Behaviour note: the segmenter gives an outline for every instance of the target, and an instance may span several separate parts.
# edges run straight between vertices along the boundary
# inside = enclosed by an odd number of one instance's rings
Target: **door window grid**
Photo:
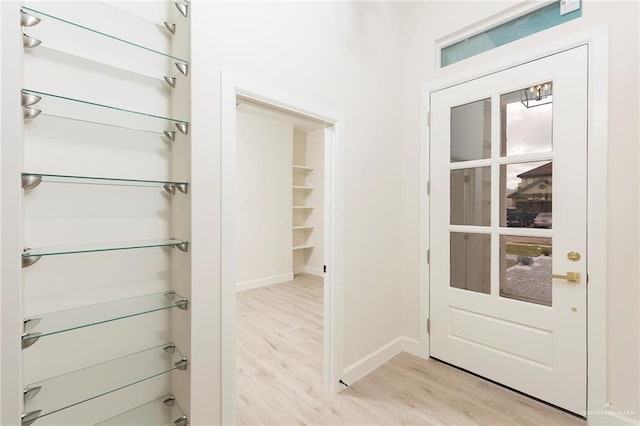
[[[548,103],[537,115],[549,117],[549,122],[545,124],[549,141],[538,145],[531,152],[526,152],[526,144],[520,146],[520,151],[508,150],[507,130],[508,124],[507,106],[517,92],[492,96],[491,100],[483,99],[465,104],[482,103],[485,107],[490,103],[491,130],[490,135],[491,157],[483,159],[460,160],[459,156],[450,158],[449,169],[453,182],[454,170],[459,172],[483,166],[490,167],[490,194],[489,201],[491,222],[473,223],[454,221],[454,215],[460,216],[460,212],[454,213],[454,202],[450,203],[450,256],[462,248],[451,247],[455,235],[464,237],[465,262],[470,255],[469,250],[475,251],[483,261],[477,260],[476,264],[483,264],[487,257],[484,250],[476,250],[467,242],[483,234],[490,237],[490,247],[488,259],[493,259],[490,263],[490,292],[482,282],[477,282],[469,289],[452,279],[450,285],[454,287],[501,297],[548,306],[551,306],[551,266],[552,238],[550,229],[529,228],[520,233],[518,228],[508,227],[506,204],[503,197],[507,196],[506,183],[507,176],[520,179],[529,192],[533,187],[548,198],[528,201],[548,202],[547,213],[551,213],[551,172],[553,167],[552,134],[552,102]],[[535,219],[532,214],[517,217],[526,224],[522,228],[533,227]],[[452,269],[462,267],[451,258],[451,277],[460,273]],[[465,276],[471,272],[467,263],[464,267]],[[455,125],[452,107],[451,128]],[[480,268],[477,273],[486,273],[486,268]],[[490,228],[490,234],[486,234],[483,228]],[[542,176],[540,172],[548,172],[549,176]],[[469,225],[481,228],[474,231]],[[534,191],[533,198],[540,196]],[[459,247],[461,238],[456,238]],[[486,142],[486,128],[483,135]],[[525,161],[532,158],[539,161]],[[547,227],[540,223],[540,228]]]

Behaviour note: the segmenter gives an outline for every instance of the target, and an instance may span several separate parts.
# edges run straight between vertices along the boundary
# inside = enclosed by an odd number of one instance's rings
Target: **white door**
[[[454,86],[431,94],[431,202],[430,245],[431,250],[430,355],[581,415],[586,408],[586,247],[587,46],[576,48]]]

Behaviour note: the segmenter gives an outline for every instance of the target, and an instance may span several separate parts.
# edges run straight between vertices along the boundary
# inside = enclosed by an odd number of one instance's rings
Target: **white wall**
[[[609,24],[609,102],[608,163],[609,175],[605,177],[609,193],[608,208],[607,244],[608,250],[608,340],[607,344],[608,368],[608,396],[612,404],[619,409],[633,410],[640,417],[638,350],[639,352],[638,296],[639,270],[628,266],[637,264],[639,240],[628,236],[638,234],[639,199],[638,184],[638,134],[637,118],[640,114],[637,97],[628,95],[638,93],[638,2],[583,2],[583,17],[555,28],[439,70],[435,68],[435,40],[512,6],[514,2],[469,2],[463,4],[456,2],[438,2],[416,3],[409,5],[403,26],[404,59],[402,128],[403,161],[402,237],[403,243],[403,334],[418,339],[420,321],[418,300],[419,248],[418,232],[419,174],[418,141],[420,126],[418,111],[420,85],[487,61],[491,61],[530,46],[550,41],[599,24]]]
[[[252,113],[238,111],[236,127],[237,161],[237,199],[236,234],[237,278],[238,286],[242,289],[292,280],[291,232],[292,214],[292,176],[291,169],[293,125]]]
[[[399,220],[401,170],[399,142],[400,126],[400,94],[395,84],[401,77],[399,63],[397,7],[386,3],[272,3],[234,2],[192,2],[192,84],[194,88],[192,99],[194,192],[197,181],[209,187],[210,193],[195,195],[193,225],[199,235],[194,235],[194,282],[206,282],[209,287],[200,303],[207,303],[212,313],[210,327],[215,327],[215,313],[219,311],[219,277],[215,274],[219,265],[220,184],[219,176],[220,110],[219,71],[233,73],[275,89],[282,90],[340,112],[344,118],[341,173],[344,178],[344,242],[344,346],[344,364],[349,365],[400,335],[401,307],[398,272],[401,268]],[[212,366],[218,365],[220,349],[213,340],[206,347],[210,366],[205,374],[220,375]],[[209,398],[209,409],[216,410],[211,404],[219,390],[213,389],[193,398]],[[194,422],[206,422],[197,411],[192,411]]]

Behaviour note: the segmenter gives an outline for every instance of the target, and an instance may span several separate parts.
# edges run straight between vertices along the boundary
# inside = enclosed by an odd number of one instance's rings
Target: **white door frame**
[[[588,181],[587,196],[587,251],[587,274],[589,283],[587,289],[587,349],[588,353],[587,372],[587,417],[590,424],[610,424],[614,418],[627,424],[629,420],[615,414],[616,409],[609,404],[607,381],[607,312],[606,308],[607,282],[607,249],[606,245],[607,207],[607,186],[602,177],[607,175],[608,111],[608,25],[601,25],[546,44],[523,50],[517,53],[437,80],[421,87],[421,116],[425,119],[421,122],[420,167],[420,246],[421,254],[420,277],[420,346],[429,355],[429,335],[428,331],[430,278],[427,254],[430,247],[429,222],[430,201],[428,187],[430,172],[430,132],[428,120],[431,93],[474,79],[582,45],[588,45],[588,80],[587,177]],[[588,259],[599,259],[590,263]]]
[[[342,148],[342,116],[336,112],[308,101],[294,97],[287,93],[223,72],[221,76],[221,307],[221,390],[222,424],[235,424],[236,372],[236,281],[235,260],[236,166],[236,96],[242,96],[267,106],[301,115],[328,124],[325,130],[324,193],[324,262],[327,268],[324,278],[324,370],[323,374],[325,387],[332,392],[338,392],[343,353],[342,320],[343,235],[342,228],[342,185],[340,164]]]

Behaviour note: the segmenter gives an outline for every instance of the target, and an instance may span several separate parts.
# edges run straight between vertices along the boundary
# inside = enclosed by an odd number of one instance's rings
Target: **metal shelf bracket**
[[[174,395],[169,395],[163,400],[163,404],[167,406],[174,406],[176,402],[176,399]]]
[[[166,76],[165,75],[164,80],[171,88],[175,88],[176,82],[176,78],[174,77],[170,77]]]
[[[188,71],[189,65],[185,63],[180,62],[176,62],[175,65],[179,72],[186,76],[188,75]]]
[[[27,348],[28,348],[34,344],[39,340],[41,333],[37,332],[38,333],[24,333],[21,338],[21,347],[23,350]]]
[[[21,10],[21,26],[24,26],[29,27],[34,26],[40,23],[41,19],[27,13]]]
[[[41,318],[28,318],[23,321],[23,333],[26,333],[33,329],[38,324],[41,322]]]
[[[186,370],[189,364],[189,362],[187,358],[183,356],[181,360],[174,363],[175,367],[179,370]]]
[[[23,106],[23,119],[32,119],[38,116],[42,111],[38,109],[27,106]]]
[[[24,257],[24,255],[21,259],[22,268],[29,267],[31,266],[40,260],[41,256],[32,256]]]
[[[27,190],[29,190],[34,188],[38,186],[42,181],[42,177],[39,175],[22,175],[21,183],[22,189]]]
[[[175,4],[180,13],[185,17],[189,16],[188,15],[188,4],[175,2]]]
[[[176,24],[174,23],[170,23],[165,21],[164,24],[164,25],[169,32],[173,35],[175,35],[176,28]]]
[[[23,413],[21,417],[21,424],[24,426],[28,426],[32,424],[38,417],[40,414],[42,410],[37,410],[26,413]]]
[[[41,40],[32,37],[25,34],[23,34],[23,46],[26,48],[34,48],[41,44]]]
[[[176,191],[176,184],[172,183],[165,183],[163,187],[166,192],[172,195],[175,195]]]
[[[187,193],[188,189],[188,184],[184,183],[176,183],[175,186],[179,191],[185,194]]]
[[[36,396],[42,388],[42,386],[36,386],[32,387],[26,387],[23,391],[23,402],[28,402],[26,401],[30,400]]]
[[[33,105],[37,103],[42,99],[41,97],[34,94],[29,93],[21,92],[21,105],[24,107]]]
[[[182,122],[178,122],[180,123],[175,123],[175,127],[182,133],[185,135],[189,134],[188,133],[189,126],[188,123]]]

